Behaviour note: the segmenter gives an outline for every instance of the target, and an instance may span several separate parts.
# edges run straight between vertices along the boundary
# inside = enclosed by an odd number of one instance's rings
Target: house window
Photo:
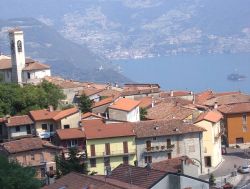
[[[64,129],[69,129],[71,127],[68,125],[64,125]]]
[[[49,166],[49,171],[53,171],[54,170],[52,165],[50,168]]]
[[[42,124],[42,130],[47,130],[47,124]]]
[[[77,140],[70,140],[68,143],[68,147],[73,147],[77,146],[78,143]]]
[[[244,143],[244,139],[242,138],[236,138],[236,144],[240,144]]]
[[[144,157],[145,163],[145,164],[150,163],[152,163],[152,156],[146,156]]]
[[[16,126],[16,128],[15,126],[16,132],[20,132],[20,126]]]
[[[31,129],[30,125],[26,125],[27,134],[31,134]]]
[[[128,143],[129,142],[125,141],[123,143],[123,151],[124,153],[128,153]]]
[[[104,157],[104,166],[107,166],[105,167],[110,166],[110,158],[108,157]]]
[[[90,166],[92,167],[96,167],[96,159],[90,159]]]
[[[45,176],[45,171],[46,173],[45,168],[41,168],[41,177],[44,178]]]
[[[95,145],[92,144],[90,147],[91,149],[91,156],[95,156]]]
[[[146,142],[146,146],[147,150],[150,150],[151,148],[151,141],[149,140],[147,141]]]
[[[106,155],[110,155],[110,143],[106,143],[105,146],[105,153]]]
[[[242,122],[243,128],[243,132],[246,132],[247,130],[247,114],[244,113],[242,116]]]
[[[171,139],[167,139],[167,147],[170,147],[171,145]]]
[[[50,124],[50,132],[51,132],[55,131],[53,129],[53,124]]]
[[[170,159],[172,158],[172,154],[170,153],[167,154],[169,160]]]
[[[35,155],[33,154],[31,154],[31,160],[35,160]]]
[[[156,140],[156,137],[153,137],[153,140]]]
[[[27,72],[27,78],[30,79],[30,74],[31,73]]]
[[[128,165],[129,163],[129,157],[128,156],[124,156],[123,159],[123,164]]]

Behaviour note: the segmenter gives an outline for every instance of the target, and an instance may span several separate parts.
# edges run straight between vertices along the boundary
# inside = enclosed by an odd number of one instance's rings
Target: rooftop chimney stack
[[[215,102],[214,105],[214,109],[217,109],[218,107],[218,102]]]
[[[173,97],[174,95],[174,91],[172,89],[170,92],[170,96]]]

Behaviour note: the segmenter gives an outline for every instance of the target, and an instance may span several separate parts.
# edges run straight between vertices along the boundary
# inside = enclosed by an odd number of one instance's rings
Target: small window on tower
[[[17,44],[18,52],[22,52],[22,43],[19,39],[17,42]]]
[[[30,78],[30,73],[28,71],[27,76],[29,80]]]

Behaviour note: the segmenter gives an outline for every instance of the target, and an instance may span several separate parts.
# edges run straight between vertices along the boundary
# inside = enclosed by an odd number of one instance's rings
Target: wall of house
[[[148,97],[146,96],[151,97],[159,97],[160,95],[160,93],[149,93],[147,94],[143,94],[129,95],[123,96],[126,98],[132,99],[135,100],[139,100],[144,97]]]
[[[11,69],[7,69],[5,70],[0,70],[0,75],[3,75],[4,82],[8,82],[7,83],[11,82]]]
[[[111,109],[110,107],[109,111],[109,118],[115,120],[123,121],[134,122],[140,121],[139,107],[137,107],[129,112],[124,111],[115,109]]]
[[[16,129],[16,127],[8,127],[8,138],[13,138],[17,137],[26,136],[28,135],[26,125],[22,126],[20,126],[20,131],[17,132]],[[34,128],[31,124],[30,129],[31,127],[31,133],[35,134],[34,132]]]
[[[106,112],[108,107],[109,107],[110,103],[107,104],[102,106],[99,106],[92,109],[92,112],[96,114],[101,113],[102,114]]]
[[[23,71],[22,74],[22,81],[25,82],[32,82],[33,79],[34,81],[37,80],[42,79],[46,76],[51,76],[51,72],[50,69],[47,69],[43,70],[39,70]],[[30,78],[28,78],[28,73],[30,73]]]
[[[43,121],[36,121],[35,124],[36,132],[37,136],[41,137],[39,138],[45,138],[43,137],[44,135],[42,134],[47,133],[48,135],[52,134],[52,136],[58,127],[56,123],[57,122],[55,122],[52,120],[45,120]],[[43,130],[42,128],[42,124],[47,124],[47,130]],[[53,125],[53,133],[50,133],[50,125]]]
[[[216,138],[215,137],[219,135],[220,131],[220,122],[214,123],[204,120],[194,124],[207,130],[204,132],[203,133],[203,147],[204,157],[209,156],[211,157],[211,165],[212,167],[216,167],[222,160],[221,147],[221,137],[219,137],[216,141]]]
[[[138,165],[142,167],[146,166],[146,164],[144,160],[145,156],[152,156],[152,162],[157,162],[165,160],[168,158],[168,153],[171,153],[172,158],[183,156],[185,155],[194,160],[198,164],[199,168],[201,167],[200,163],[197,162],[197,160],[203,164],[201,165],[204,165],[203,160],[203,153],[201,153],[200,148],[202,149],[202,136],[200,140],[200,138],[199,133],[190,133],[183,135],[161,136],[153,138],[152,137],[144,138],[137,138],[136,140],[137,154]],[[167,147],[167,139],[171,139],[171,144],[175,145],[174,146],[171,150],[165,151],[166,150],[162,151],[161,150],[153,152],[146,152],[146,142],[147,140],[151,140],[151,146],[156,148],[156,146],[159,146],[159,149],[163,146]]]
[[[226,123],[225,127],[226,129],[228,141],[229,146],[230,145],[235,145],[236,143],[236,138],[243,138],[245,144],[246,143],[250,143],[250,112],[245,114],[247,114],[247,120],[246,131],[243,130],[243,124],[242,113],[237,114],[225,115]]]
[[[64,125],[69,125],[71,129],[72,128],[77,128],[79,127],[79,123],[81,120],[81,113],[79,112],[76,113],[71,115],[60,120],[58,124],[58,127],[62,129],[64,129]]]
[[[101,101],[100,100],[100,96],[96,94],[89,96],[89,99],[94,101],[95,102]]]
[[[127,141],[128,145],[129,163],[129,164],[134,165],[134,161],[136,160],[136,154],[135,137],[120,137],[118,138],[107,138],[103,139],[89,140],[86,141],[87,151],[87,155],[89,159],[91,156],[91,151],[90,147],[93,143],[95,146],[95,152],[97,157],[96,158],[96,167],[91,167],[89,161],[88,167],[90,172],[94,171],[98,173],[103,175],[104,173],[104,159],[103,155],[105,154],[105,143],[109,143],[110,145],[110,154],[111,154],[110,158],[110,162],[111,170],[112,170],[120,164],[123,163],[123,156],[127,156],[124,154],[123,143],[125,141]]]

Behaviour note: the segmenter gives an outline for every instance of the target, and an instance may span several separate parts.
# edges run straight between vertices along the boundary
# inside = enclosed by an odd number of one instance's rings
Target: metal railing
[[[89,154],[88,156],[93,158],[94,157],[103,157],[118,156],[126,155],[135,154],[136,152],[136,150],[134,149],[128,149],[128,152],[124,152],[124,150],[120,150],[110,151],[109,153],[105,152],[95,152],[95,153],[94,155],[90,153],[87,154]]]
[[[163,146],[165,145],[154,146],[145,148],[145,152],[147,153],[160,152],[168,151],[172,151],[175,146],[174,144],[170,144],[172,145]]]

